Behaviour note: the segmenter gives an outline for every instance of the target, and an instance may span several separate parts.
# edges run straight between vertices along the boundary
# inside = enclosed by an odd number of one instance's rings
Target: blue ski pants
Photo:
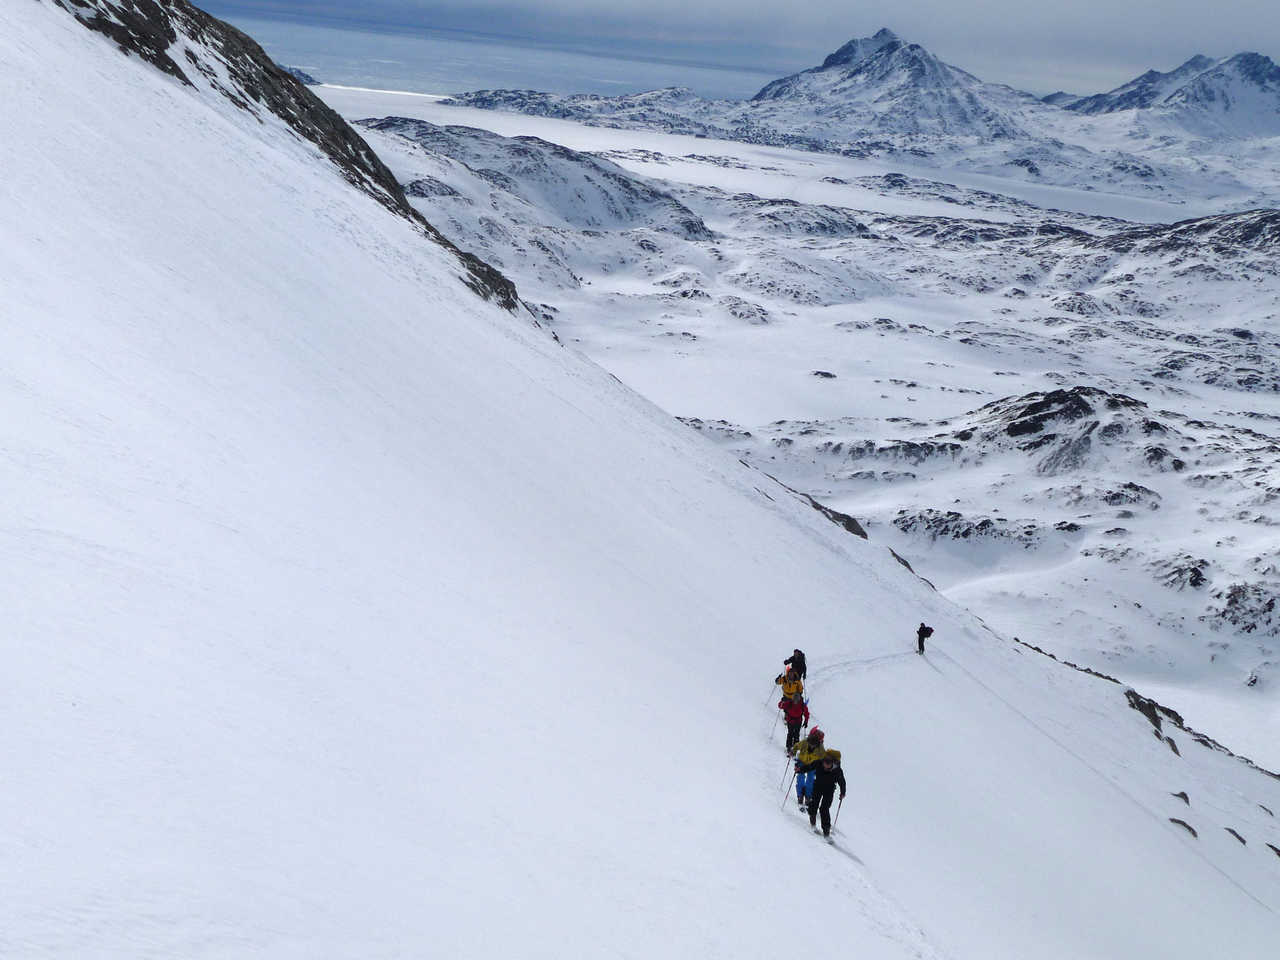
[[[796,781],[797,799],[803,799],[812,797],[816,772],[815,770],[804,772],[796,774]]]

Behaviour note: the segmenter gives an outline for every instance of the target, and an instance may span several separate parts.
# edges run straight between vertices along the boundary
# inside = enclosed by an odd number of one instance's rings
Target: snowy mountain
[[[1172,71],[1164,72],[1149,70],[1138,77],[1106,93],[1076,98],[1058,104],[1069,110],[1084,114],[1112,113],[1120,110],[1149,108],[1163,101],[1166,97],[1215,65],[1215,61],[1202,55],[1196,55]],[[1045,102],[1054,102],[1049,98],[1045,98]]]
[[[848,41],[818,66],[767,84],[750,102],[708,101],[680,88],[619,97],[553,95],[525,90],[473,91],[445,101],[460,106],[515,112],[626,129],[639,129],[880,159],[934,172],[962,170],[973,174],[1180,202],[1212,201],[1213,209],[1239,209],[1280,203],[1279,175],[1272,138],[1277,137],[1274,66],[1258,54],[1242,54],[1219,63],[1198,55],[1170,72],[1150,71],[1108,93],[1086,96],[1057,94],[1041,99],[1002,85],[984,82],[884,28],[872,36]]]
[[[821,66],[769,83],[752,98],[757,118],[769,118],[777,127],[798,120],[803,127],[810,112],[828,122],[841,122],[892,135],[929,133],[946,136],[972,136],[987,139],[1007,139],[1025,134],[1015,118],[1017,107],[1031,98],[1009,88],[986,84],[969,74],[942,62],[918,44],[904,42],[886,28],[869,38],[852,40],[827,58]]]
[[[1269,58],[1256,53],[1241,53],[1198,75],[1192,80],[1167,96],[1161,104],[1164,113],[1182,127],[1202,136],[1243,138],[1258,137],[1274,137],[1280,135],[1280,68]]]
[[[550,335],[499,272],[440,240],[421,208],[481,197],[480,184],[599,242],[708,243],[675,202],[725,237],[702,209],[767,225],[787,220],[746,196],[643,190],[618,161],[585,163],[550,146],[398,124],[365,133],[397,148],[376,163],[362,137],[314,106],[296,79],[255,67],[259,52],[179,0],[40,2],[0,5],[0,161],[6,173],[0,388],[4,393],[4,679],[6,855],[0,863],[0,949],[14,957],[356,957],[757,956],[776,949],[780,896],[837,922],[840,944],[869,960],[1031,957],[1270,957],[1280,922],[1280,782],[1134,689],[1061,664],[993,630],[940,595],[874,540],[861,539],[782,484],[737,461]],[[776,662],[801,640],[810,654],[810,702],[850,778],[832,847],[816,841],[789,807],[780,739],[770,732]],[[403,192],[410,164],[450,175],[445,179]],[[909,648],[921,618],[937,628],[926,657]],[[800,222],[836,223],[837,209]],[[795,866],[781,894],[779,864]]]

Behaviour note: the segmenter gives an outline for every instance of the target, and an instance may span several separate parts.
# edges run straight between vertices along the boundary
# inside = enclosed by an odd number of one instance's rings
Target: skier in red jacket
[[[792,748],[800,738],[801,726],[808,727],[810,714],[801,694],[797,693],[791,697],[785,697],[777,704],[783,712],[787,727],[786,749],[789,755]]]

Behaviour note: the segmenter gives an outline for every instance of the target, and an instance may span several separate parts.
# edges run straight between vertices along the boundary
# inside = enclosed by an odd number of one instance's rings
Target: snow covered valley
[[[583,127],[560,121],[466,110],[463,119],[503,133],[454,124],[459,109],[424,98],[321,90],[353,119],[392,110],[417,117],[359,123],[421,211],[457,243],[510,274],[546,324],[628,383],[746,461],[860,520],[940,589],[1007,633],[1138,685],[1148,685],[1236,750],[1280,769],[1280,690],[1277,686],[1280,454],[1280,215],[1272,209],[1145,225],[1090,213],[1096,193],[1060,191],[1051,210],[1006,193],[909,176],[860,161],[755,146]]]
[[[1153,555],[1168,534],[1147,516],[1200,509],[1190,490],[1216,491],[1207,526],[1243,538],[1250,451],[1217,433],[1264,446],[1270,409],[1265,215],[1170,230],[1034,209],[1009,198],[912,179],[827,185],[874,199],[852,207],[740,194],[731,178],[760,148],[718,145],[685,164],[728,179],[720,186],[650,176],[672,149],[613,160],[484,133],[380,123],[360,127],[379,157],[242,37],[177,0],[37,0],[0,5],[3,324],[0,547],[6,562],[0,956],[25,958],[765,957],[794,909],[824,917],[841,948],[864,958],[1269,958],[1280,928],[1280,782],[1132,690],[1018,644],[981,602],[970,613],[906,568],[888,549],[940,570],[939,587],[973,589],[965,554],[944,570],[932,535],[860,506],[869,540],[811,507],[808,491],[838,507],[886,490],[922,524],[946,525],[931,482],[1003,510],[1015,501],[1005,471],[1047,487],[1019,513],[1041,523],[1019,566],[1013,536],[991,537],[991,569],[1050,570],[1051,553],[1105,535],[1077,514],[1129,508],[1137,551]],[[770,732],[777,661],[798,644],[810,654],[810,704],[850,778],[833,848],[816,841],[786,801],[781,736]],[[865,456],[859,479],[799,423],[886,445],[949,432],[962,450],[916,464]],[[1134,278],[1072,294],[1044,278],[1100,270],[1105,256]],[[1218,488],[1183,484],[1200,456],[1235,478]],[[1162,259],[1195,270],[1171,292],[1152,278]],[[1246,340],[1255,337],[1257,384],[1228,361]],[[368,117],[455,109],[396,99],[401,110],[352,110]],[[937,628],[925,658],[910,650],[919,620]],[[1184,590],[1189,618],[1208,594],[1189,572]],[[1191,656],[1198,638],[1169,633],[1170,656]],[[1194,354],[1165,378],[1162,350]],[[1136,561],[1102,567],[1113,578],[1139,575]],[[1240,303],[1229,325],[1209,304]]]

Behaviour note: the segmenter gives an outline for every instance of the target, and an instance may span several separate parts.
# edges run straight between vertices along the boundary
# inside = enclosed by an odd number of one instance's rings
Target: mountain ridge
[[[1194,740],[1147,699],[1037,656],[938,595],[878,543],[847,532],[549,335],[462,287],[454,254],[334,170],[329,158],[282,121],[252,115],[194,76],[192,87],[110,45],[49,3],[0,4],[0,120],[12,222],[1,233],[0,386],[5,402],[1,551],[7,560],[4,674],[6,856],[0,859],[0,939],[23,959],[322,958],[645,956],[758,956],[778,941],[779,864],[793,864],[786,893],[818,916],[839,918],[839,942],[865,960],[1133,957],[1201,960],[1228,942],[1240,960],[1271,955],[1280,892],[1277,782]],[[792,218],[747,197],[658,188],[550,144],[398,125],[371,130],[412,202],[522,240],[505,211],[523,206],[580,232],[627,290],[631,261],[613,262],[615,232],[635,250],[701,243],[680,209],[817,232],[841,224],[835,207]],[[778,661],[799,641],[808,648],[811,707],[850,773],[834,848],[815,841],[780,776],[791,771],[771,714]],[[911,646],[921,618],[937,628],[924,657]],[[841,239],[890,251],[847,222]],[[950,223],[945,244],[992,227]],[[594,199],[575,190],[612,173]],[[712,252],[684,265],[715,270]]]
[[[1020,179],[1031,183],[1089,189],[1131,197],[1227,199],[1238,208],[1280,204],[1280,164],[1254,144],[1280,134],[1280,93],[1267,58],[1246,54],[1213,63],[1198,54],[1170,72],[1150,71],[1107,93],[1088,95],[1055,94],[1043,99],[1004,85],[984,82],[884,28],[871,37],[852,39],[824,58],[822,64],[770,82],[746,101],[709,101],[685,91],[659,91],[615,97],[490,90],[454,95],[446,103],[575,120],[579,122],[786,147]]]

